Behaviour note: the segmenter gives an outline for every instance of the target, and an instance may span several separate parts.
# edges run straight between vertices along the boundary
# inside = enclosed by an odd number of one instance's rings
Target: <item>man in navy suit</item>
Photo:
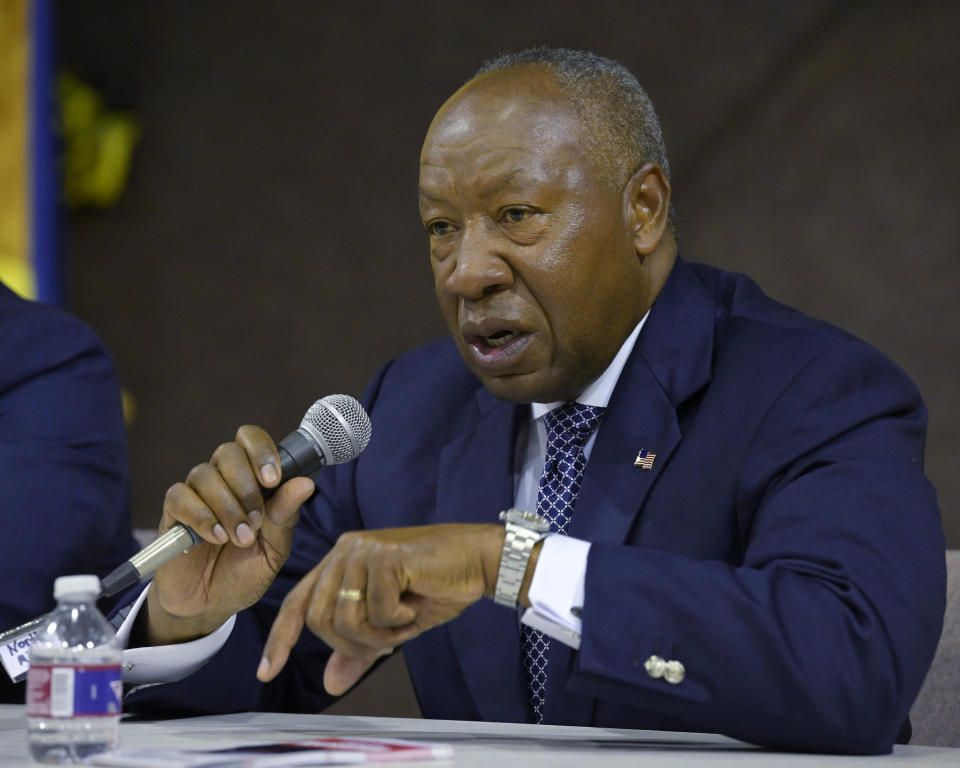
[[[53,582],[57,576],[81,573],[106,574],[136,550],[128,519],[126,439],[119,388],[108,352],[90,329],[61,309],[24,300],[0,283],[0,465],[0,500],[3,512],[3,536],[0,540],[0,562],[6,585],[0,598],[0,629],[9,629],[53,608]],[[0,700],[23,700],[23,693],[0,674]]]
[[[279,486],[279,458],[268,434],[247,426],[168,493],[160,528],[182,521],[194,527],[206,543],[158,571],[133,627],[133,645],[207,644],[204,659],[127,699],[130,710],[320,709],[401,643],[423,712],[430,717],[709,731],[781,748],[865,753],[889,751],[927,670],[939,635],[944,599],[943,543],[934,492],[921,471],[926,412],[912,383],[889,360],[851,336],[772,302],[748,278],[680,261],[671,213],[668,163],[653,108],[630,73],[592,54],[536,49],[493,61],[441,108],[429,129],[420,160],[420,212],[429,237],[437,297],[453,338],[419,349],[383,367],[366,394],[375,434],[358,461],[324,471],[316,481],[292,478],[265,504],[259,489]],[[540,539],[537,520],[497,514],[511,506],[542,513],[556,533]],[[568,454],[555,447],[579,428]]]

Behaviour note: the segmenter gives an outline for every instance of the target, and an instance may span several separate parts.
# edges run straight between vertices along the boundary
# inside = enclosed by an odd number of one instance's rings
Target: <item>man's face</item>
[[[545,71],[530,67],[491,73],[470,82],[446,103],[432,123],[421,153],[420,211],[429,236],[436,291],[441,311],[467,365],[496,397],[515,402],[572,400],[605,369],[648,305],[647,282],[634,245],[629,207],[623,194],[609,190],[582,147],[580,119]]]

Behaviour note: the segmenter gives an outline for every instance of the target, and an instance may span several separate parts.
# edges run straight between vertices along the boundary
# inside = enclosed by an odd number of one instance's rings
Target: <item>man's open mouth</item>
[[[481,337],[486,344],[493,348],[501,348],[507,346],[512,340],[518,336],[517,331],[505,330],[501,330],[490,336],[485,337]]]
[[[476,363],[484,367],[499,367],[509,365],[527,346],[533,334],[512,329],[498,329],[488,334],[478,333],[465,333],[464,338],[472,353],[472,357]]]

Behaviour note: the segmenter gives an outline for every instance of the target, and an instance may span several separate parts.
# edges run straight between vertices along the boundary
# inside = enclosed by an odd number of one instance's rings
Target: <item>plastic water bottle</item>
[[[59,604],[46,618],[32,641],[27,681],[28,743],[33,760],[46,763],[76,763],[93,754],[117,747],[122,695],[121,654],[113,629],[94,604],[100,592],[100,581],[95,575],[61,577],[55,581],[54,596]]]

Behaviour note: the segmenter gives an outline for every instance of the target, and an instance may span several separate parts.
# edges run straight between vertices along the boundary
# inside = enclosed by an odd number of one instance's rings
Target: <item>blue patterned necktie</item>
[[[551,522],[551,532],[566,533],[580,487],[586,463],[583,447],[599,423],[604,409],[575,403],[568,403],[548,413],[544,418],[547,434],[547,443],[544,469],[539,483],[537,513]],[[526,673],[530,706],[534,722],[542,723],[546,690],[549,637],[539,631],[521,624],[521,642],[523,662]]]

